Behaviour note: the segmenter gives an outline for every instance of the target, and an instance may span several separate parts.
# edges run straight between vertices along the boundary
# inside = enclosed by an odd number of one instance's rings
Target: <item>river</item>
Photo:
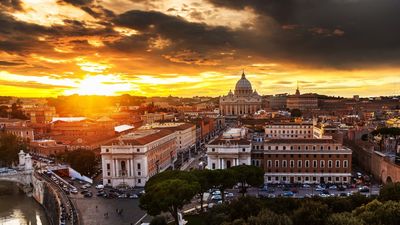
[[[17,185],[11,182],[6,182],[0,181],[0,225],[49,225],[44,210],[39,203],[38,203],[32,198],[27,196],[22,192],[18,189]]]

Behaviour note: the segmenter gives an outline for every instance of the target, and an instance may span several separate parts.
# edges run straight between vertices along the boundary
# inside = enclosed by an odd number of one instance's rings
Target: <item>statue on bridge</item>
[[[19,157],[19,164],[18,166],[20,170],[24,170],[28,171],[33,169],[32,162],[32,158],[29,153],[26,153],[22,150],[18,153]]]

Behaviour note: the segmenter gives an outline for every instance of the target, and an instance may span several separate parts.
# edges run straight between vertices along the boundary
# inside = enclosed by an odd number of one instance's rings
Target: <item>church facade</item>
[[[219,106],[221,115],[228,116],[235,116],[250,115],[256,112],[261,109],[262,105],[262,97],[258,94],[256,90],[253,91],[251,83],[247,80],[245,75],[243,71],[241,79],[237,81],[235,88],[234,93],[230,90],[228,95],[220,97]]]

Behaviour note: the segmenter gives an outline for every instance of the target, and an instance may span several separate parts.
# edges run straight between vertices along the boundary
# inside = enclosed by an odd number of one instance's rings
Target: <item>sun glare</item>
[[[67,95],[77,94],[82,95],[116,95],[120,93],[129,91],[133,89],[132,84],[122,80],[116,75],[98,75],[94,76],[87,76],[82,80],[79,81],[76,88],[70,89],[65,91],[64,94]]]

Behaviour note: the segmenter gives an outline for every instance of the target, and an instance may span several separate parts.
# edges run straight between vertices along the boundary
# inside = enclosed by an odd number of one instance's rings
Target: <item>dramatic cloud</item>
[[[353,95],[394,94],[398,89],[400,65],[400,17],[398,13],[400,2],[395,0],[335,0],[319,1],[297,0],[177,0],[45,0],[39,1],[17,0],[0,0],[0,72],[3,76],[0,85],[3,93],[13,95],[29,95],[34,89],[37,96],[80,93],[81,94],[99,93],[99,89],[94,89],[89,85],[97,80],[97,84],[109,94],[127,93],[145,95],[222,95],[233,87],[243,68],[259,93],[266,94],[294,91],[297,80],[304,92],[317,92],[334,95]],[[69,85],[59,85],[60,80]]]

